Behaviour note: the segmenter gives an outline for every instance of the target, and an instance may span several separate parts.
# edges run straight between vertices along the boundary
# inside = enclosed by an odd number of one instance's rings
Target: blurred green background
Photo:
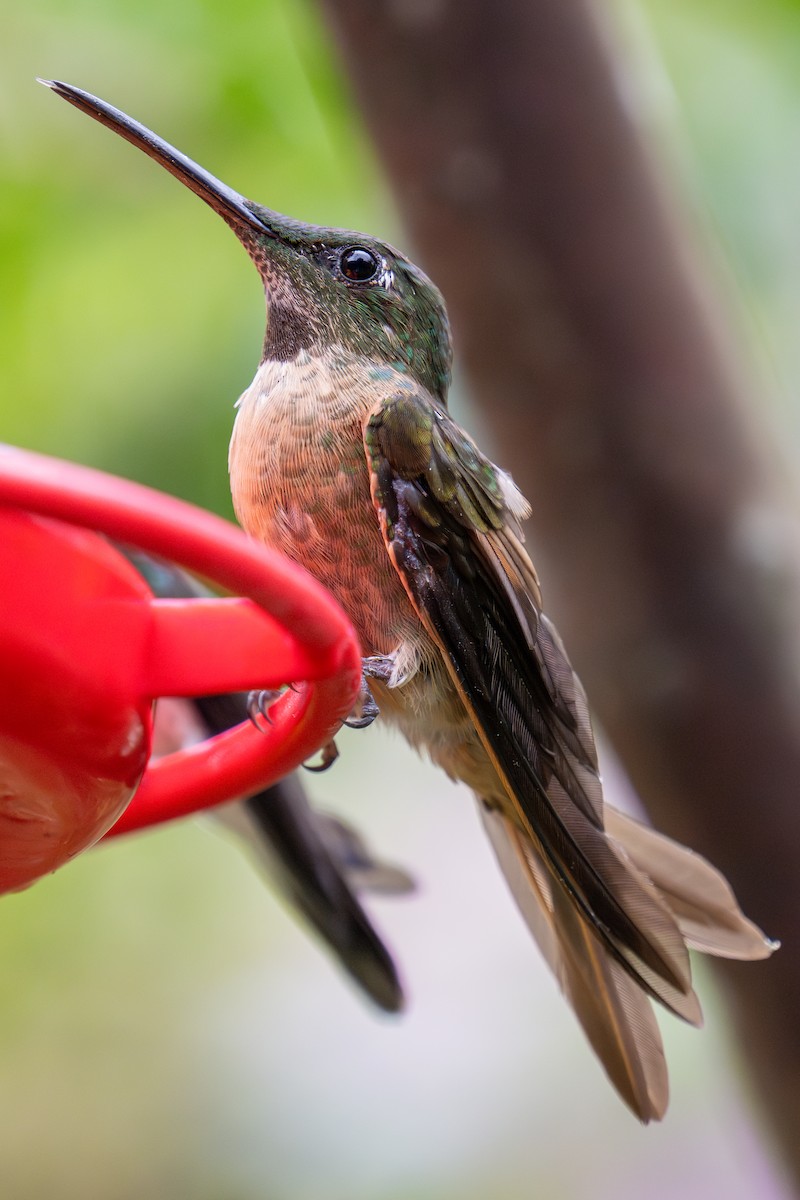
[[[377,729],[341,739],[342,761],[312,786],[319,803],[357,820],[379,849],[411,867],[421,883],[417,897],[375,905],[376,917],[403,963],[412,1003],[402,1020],[380,1019],[370,1012],[264,887],[238,850],[202,823],[187,823],[102,848],[0,907],[0,1188],[11,1200],[435,1200],[723,1197],[787,1196],[749,1110],[711,979],[699,969],[708,1025],[702,1035],[664,1020],[674,1099],[665,1125],[643,1131],[616,1100],[527,938],[481,836],[469,799]],[[244,193],[300,218],[366,229],[405,243],[314,6],[287,1],[34,0],[5,11],[0,46],[0,438],[151,483],[230,515],[225,456],[234,400],[252,378],[264,328],[257,275],[221,221],[143,156],[33,83],[34,74],[67,79],[125,108]],[[796,456],[800,434],[800,342],[796,334],[800,281],[800,5],[790,0],[628,0],[617,5],[618,31],[629,61],[620,78],[705,233],[721,292],[751,337],[762,399],[760,411]]]

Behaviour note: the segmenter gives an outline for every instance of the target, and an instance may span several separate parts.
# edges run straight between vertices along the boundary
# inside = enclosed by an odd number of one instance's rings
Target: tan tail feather
[[[700,855],[606,804],[605,819],[607,832],[622,846],[633,863],[649,877],[675,916],[688,945],[697,950],[720,957],[747,960],[766,959],[780,944],[769,940],[757,926],[744,916],[732,890],[722,874]]]
[[[643,1122],[661,1119],[666,1111],[669,1096],[668,1075],[661,1037],[651,1002],[623,968],[609,955],[564,893],[558,888],[554,891],[555,918],[562,954],[562,986],[592,1046],[621,1097]]]
[[[560,887],[552,887],[547,867],[523,833],[498,812],[480,804],[485,827],[518,907],[576,1014],[589,1041],[622,1099],[643,1122],[663,1117],[668,1101],[668,1077],[660,1034],[650,1000],[602,945]]]

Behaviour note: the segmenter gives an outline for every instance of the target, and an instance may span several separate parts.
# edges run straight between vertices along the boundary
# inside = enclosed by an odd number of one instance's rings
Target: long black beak
[[[144,126],[117,109],[82,89],[62,82],[40,79],[39,81],[70,103],[142,150],[193,191],[236,230],[249,231],[268,237],[276,237],[276,232],[254,210],[250,202]]]

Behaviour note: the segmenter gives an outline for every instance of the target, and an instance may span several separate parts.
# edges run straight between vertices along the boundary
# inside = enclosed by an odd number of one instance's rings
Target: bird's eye
[[[349,281],[359,283],[365,283],[375,279],[380,269],[381,261],[372,251],[360,246],[351,246],[342,251],[339,260],[339,268],[343,276]]]

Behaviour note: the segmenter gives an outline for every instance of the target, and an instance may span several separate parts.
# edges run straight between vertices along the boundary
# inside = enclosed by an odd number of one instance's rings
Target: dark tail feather
[[[246,839],[267,867],[271,879],[324,940],[350,975],[380,1008],[389,1012],[401,1011],[404,1003],[403,992],[393,960],[368,918],[347,878],[347,869],[335,856],[328,844],[325,818],[316,814],[309,804],[297,776],[290,776],[258,795],[216,810],[215,816]]]
[[[414,885],[402,870],[376,862],[355,832],[331,817],[319,815],[311,808],[298,777],[290,776],[258,795],[215,811],[221,820],[241,833],[269,868],[270,875],[292,905],[307,919],[358,985],[383,1010],[395,1013],[403,1007],[404,995],[395,964],[358,899],[356,889],[395,892],[409,891]],[[128,548],[125,552],[158,597],[188,597],[209,595],[198,581],[173,565]],[[198,698],[192,701],[211,735],[247,719],[246,697],[233,694]]]

